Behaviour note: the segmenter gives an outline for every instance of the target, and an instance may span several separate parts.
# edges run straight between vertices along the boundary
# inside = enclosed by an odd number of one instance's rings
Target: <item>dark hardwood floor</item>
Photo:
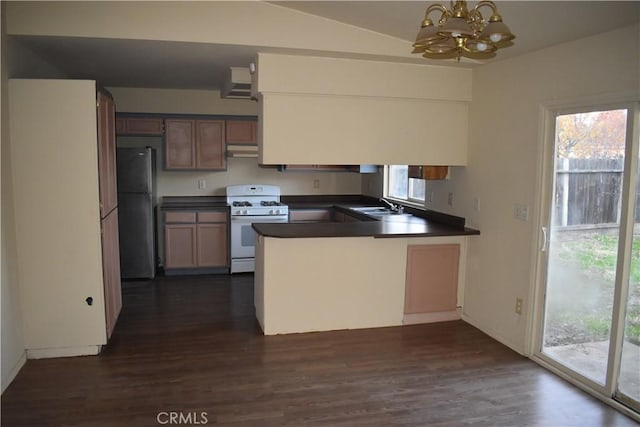
[[[155,281],[125,283],[123,311],[111,341],[100,356],[36,360],[30,360],[2,396],[1,426],[148,426],[183,424],[251,426],[358,426],[414,425],[419,426],[629,426],[637,423],[591,397],[461,321],[390,328],[313,333],[263,337],[253,315],[253,278],[249,275],[228,277],[159,278]]]

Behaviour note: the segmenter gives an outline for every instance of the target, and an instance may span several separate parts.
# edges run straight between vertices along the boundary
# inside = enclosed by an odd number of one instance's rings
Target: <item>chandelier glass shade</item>
[[[426,58],[439,59],[445,59],[465,57],[477,59],[487,59],[495,56],[498,49],[513,45],[512,41],[515,37],[503,22],[502,17],[498,14],[496,5],[492,1],[484,0],[479,2],[469,11],[466,1],[452,1],[449,9],[440,4],[432,4],[426,9],[425,16],[413,47],[412,53],[419,54]],[[491,14],[488,20],[479,12],[482,7],[491,8]],[[436,26],[429,16],[434,12],[439,12],[440,15]]]

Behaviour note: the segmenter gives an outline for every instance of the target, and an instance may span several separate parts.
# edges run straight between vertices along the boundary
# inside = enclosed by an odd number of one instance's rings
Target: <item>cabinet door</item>
[[[115,326],[122,307],[121,280],[118,233],[118,214],[116,209],[107,216],[102,222],[102,251],[103,281],[105,304],[105,310],[107,337],[110,338]]]
[[[257,121],[235,120],[227,120],[225,124],[226,128],[226,144],[253,145],[257,145],[257,140],[256,133],[257,125]]]
[[[227,223],[197,224],[197,249],[198,267],[224,267],[228,265],[227,261],[228,257],[227,240]]]
[[[456,309],[459,255],[459,244],[444,244],[442,245],[409,245],[407,251],[407,264],[405,298],[405,314],[427,313],[451,311]]]
[[[198,120],[196,123],[196,166],[198,169],[221,170],[226,169],[226,163],[224,139],[224,121],[214,120]]]
[[[189,268],[197,266],[197,247],[196,224],[171,224],[165,226],[165,268]]]
[[[408,166],[408,177],[411,178],[431,180],[442,180],[447,178],[448,172],[448,166]]]
[[[100,209],[101,217],[104,217],[116,207],[117,203],[115,144],[115,108],[113,100],[108,96],[101,92],[97,92],[97,130],[98,152],[99,191],[100,203]]]
[[[169,119],[166,122],[165,149],[165,161],[166,169],[194,169],[196,165],[195,131],[194,129],[195,123],[193,120]]]
[[[124,133],[130,135],[162,135],[164,131],[163,118],[156,118],[128,117],[123,120],[125,120]]]

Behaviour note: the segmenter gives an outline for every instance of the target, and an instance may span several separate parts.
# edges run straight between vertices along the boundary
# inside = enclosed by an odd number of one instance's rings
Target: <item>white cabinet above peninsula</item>
[[[259,159],[261,164],[412,164],[467,165],[468,118],[468,104],[471,99],[471,70],[451,67],[269,54],[259,54],[254,88],[259,100]]]

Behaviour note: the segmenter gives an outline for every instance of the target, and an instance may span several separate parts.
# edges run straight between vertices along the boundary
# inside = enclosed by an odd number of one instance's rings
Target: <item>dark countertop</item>
[[[266,237],[287,238],[341,237],[368,237],[381,238],[404,237],[432,237],[478,235],[479,231],[467,228],[460,229],[426,220],[414,221],[382,220],[384,221],[372,221],[337,223],[326,222],[322,223],[254,223],[253,228],[259,234]]]
[[[188,209],[192,210],[215,209],[227,209],[228,207],[225,196],[166,196],[162,198],[162,202],[160,208],[164,210],[183,210]]]
[[[318,222],[288,223],[253,223],[253,228],[259,234],[266,237],[287,238],[340,237],[370,237],[381,238],[404,237],[433,237],[479,235],[480,231],[463,226],[465,219],[431,211],[421,211],[416,209],[406,208],[405,211],[413,216],[398,215],[398,216],[391,215],[376,219],[348,208],[358,206],[371,206],[373,203],[359,203],[350,200],[346,203],[331,203],[321,201],[321,203],[308,203],[304,208],[332,207],[363,219],[359,222]]]
[[[481,233],[477,230],[465,227],[465,219],[438,212],[405,207],[405,211],[413,216],[386,216],[378,219],[350,209],[359,206],[372,206],[381,205],[377,198],[359,195],[314,195],[312,196],[282,196],[281,200],[292,209],[306,209],[333,208],[363,219],[359,222],[313,222],[291,223],[254,223],[253,227],[258,234],[268,237],[289,238],[328,237],[431,237],[477,235]],[[183,210],[228,209],[225,196],[166,196],[162,199],[161,210]]]

